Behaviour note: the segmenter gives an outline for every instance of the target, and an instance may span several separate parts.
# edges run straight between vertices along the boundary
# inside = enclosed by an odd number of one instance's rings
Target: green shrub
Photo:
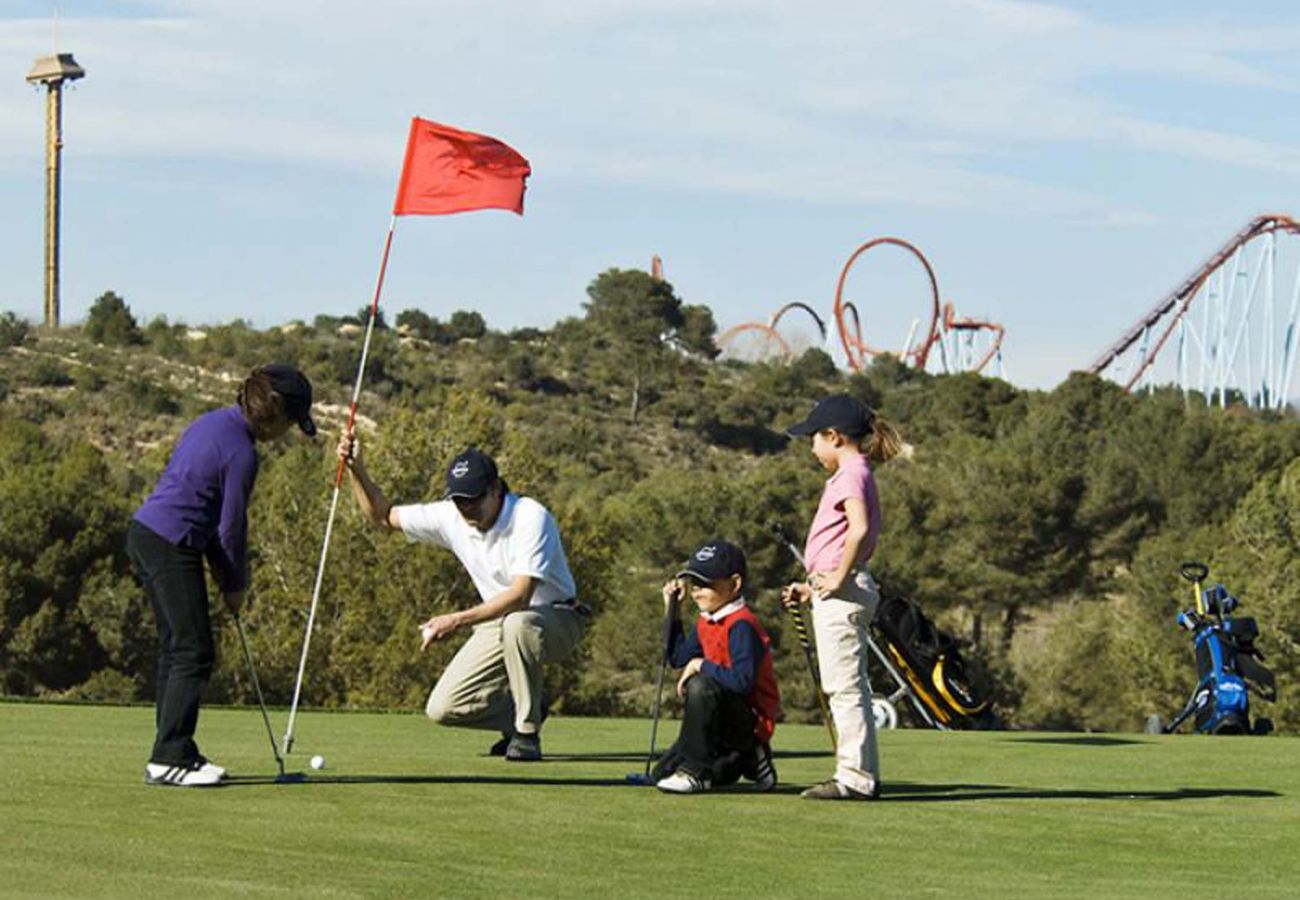
[[[26,340],[30,327],[29,323],[12,312],[7,311],[0,316],[0,348],[18,346]]]
[[[71,385],[73,382],[66,368],[59,362],[52,358],[43,356],[33,363],[29,371],[29,378],[33,384],[44,387],[63,387]]]
[[[86,333],[97,343],[121,345],[140,344],[143,339],[136,321],[124,299],[112,291],[107,291],[94,301],[88,314],[85,326]]]

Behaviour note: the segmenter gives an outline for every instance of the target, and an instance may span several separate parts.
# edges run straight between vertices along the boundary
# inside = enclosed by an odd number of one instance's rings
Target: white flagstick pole
[[[315,578],[311,603],[286,732],[283,739],[283,753],[287,755],[293,749],[294,727],[323,578],[344,472],[344,461],[340,460],[338,466],[322,549]],[[378,307],[397,218],[395,214],[391,220],[384,245],[381,262],[354,387],[346,429],[349,436],[353,431],[374,325],[378,315]]]

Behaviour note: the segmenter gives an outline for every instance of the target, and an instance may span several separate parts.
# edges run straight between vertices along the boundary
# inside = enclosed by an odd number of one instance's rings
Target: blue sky
[[[260,325],[354,311],[369,300],[412,114],[499,136],[528,157],[534,169],[523,219],[500,211],[400,220],[383,301],[390,314],[412,305],[444,317],[457,308],[478,308],[495,328],[542,325],[580,312],[587,282],[606,267],[646,267],[657,252],[681,297],[713,308],[721,326],[763,318],[791,299],[829,311],[840,265],[861,241],[890,233],[918,244],[934,264],[942,293],[963,315],[996,319],[1007,327],[1007,372],[1016,383],[1048,387],[1087,363],[1255,213],[1300,211],[1300,121],[1294,114],[1300,71],[1300,8],[1290,3],[1031,3],[973,0],[778,3],[716,0],[503,0],[496,2],[169,0],[118,4],[62,1],[58,40],[89,72],[68,96],[65,123],[63,316],[75,321],[102,290],[118,290],[142,320],[161,313],[193,324],[242,317]],[[52,45],[51,2],[0,0],[0,166],[0,308],[40,318],[44,105],[22,75]],[[897,345],[924,304],[923,281],[907,259],[882,255],[856,270],[849,288],[870,339]]]

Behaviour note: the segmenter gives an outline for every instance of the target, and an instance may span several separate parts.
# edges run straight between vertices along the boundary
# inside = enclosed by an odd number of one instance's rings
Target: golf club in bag
[[[1221,583],[1204,590],[1201,585],[1209,573],[1208,566],[1198,562],[1185,562],[1180,569],[1181,576],[1192,584],[1195,606],[1178,614],[1177,621],[1181,627],[1193,633],[1194,652],[1198,673],[1198,682],[1185,706],[1162,731],[1170,734],[1195,713],[1195,731],[1204,734],[1265,734],[1274,730],[1272,721],[1262,716],[1251,725],[1248,695],[1252,689],[1263,699],[1272,702],[1277,697],[1275,675],[1258,661],[1264,657],[1254,644],[1259,629],[1253,618],[1231,616],[1240,603]]]
[[[255,689],[259,705],[278,770],[274,783],[295,783],[304,781],[306,777],[303,773],[286,773],[283,759],[278,749],[255,665],[240,616],[237,612],[232,613],[244,654]]]
[[[895,728],[898,721],[898,705],[905,697],[926,725],[941,730],[956,728],[989,728],[998,727],[986,692],[976,687],[968,676],[955,639],[934,626],[916,604],[904,598],[885,595],[883,591],[865,640],[870,652],[889,676],[896,688],[888,695],[872,697],[873,714],[879,727]],[[802,556],[785,529],[777,522],[770,527],[802,567]]]
[[[672,627],[679,615],[680,602],[683,590],[679,584],[668,600],[662,627],[660,649],[661,653],[653,707],[649,747],[643,773],[629,773],[624,779],[630,783],[648,785],[654,784],[651,776],[652,769],[655,759],[655,750],[658,723],[661,714],[662,690],[671,651]]]

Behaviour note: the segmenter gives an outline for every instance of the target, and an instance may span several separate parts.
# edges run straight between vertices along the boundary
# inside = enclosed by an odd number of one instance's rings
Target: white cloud
[[[547,146],[552,169],[655,184],[768,194],[807,184],[818,197],[856,202],[905,198],[936,205],[1065,203],[1066,213],[1101,202],[1071,188],[1041,184],[991,163],[1014,149],[1049,142],[1162,154],[1295,175],[1297,150],[1249,135],[1183,128],[1090,84],[1098,76],[1138,75],[1262,90],[1292,91],[1294,85],[1264,68],[1256,55],[1300,49],[1300,27],[1242,28],[1229,24],[1109,25],[1062,6],[1001,0],[926,0],[907,4],[831,2],[802,4],[796,16],[787,4],[689,0],[498,2],[276,2],[162,0],[153,18],[66,20],[63,39],[90,71],[69,110],[80,153],[110,157],[302,161],[328,167],[379,172],[393,166],[404,118],[414,112],[486,130],[509,123],[509,138]],[[16,90],[0,96],[0,157],[31,159],[41,152]],[[14,69],[48,39],[48,22],[0,20],[0,68]],[[701,171],[726,163],[712,178]]]

